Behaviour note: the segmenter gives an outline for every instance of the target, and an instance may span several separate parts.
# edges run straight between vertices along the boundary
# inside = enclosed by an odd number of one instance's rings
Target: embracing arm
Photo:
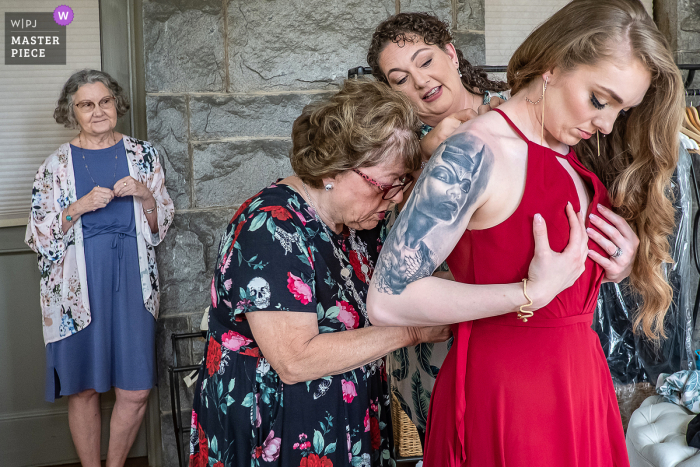
[[[319,334],[316,314],[310,313],[271,311],[256,311],[246,315],[255,339],[262,353],[278,373],[285,384],[290,384],[317,379],[327,375],[341,374],[378,359],[396,349],[425,342],[438,342],[447,340],[450,335],[449,328],[443,326],[424,328],[398,327],[369,327],[337,332]]]
[[[448,324],[488,317],[515,311],[528,302],[524,295],[522,282],[507,284],[475,285],[455,282],[431,276],[439,264],[447,258],[465,231],[474,212],[486,202],[496,159],[487,144],[473,134],[463,131],[448,138],[438,149],[418,181],[413,193],[389,235],[380,255],[368,295],[368,310],[373,324],[386,326]],[[571,285],[583,272],[587,249],[587,241],[582,214],[577,215],[570,205],[566,207],[571,229],[569,246],[560,254],[549,249],[545,222],[539,214],[534,218],[535,253],[528,275],[528,293],[535,303],[527,310],[535,310],[547,304],[560,292]]]

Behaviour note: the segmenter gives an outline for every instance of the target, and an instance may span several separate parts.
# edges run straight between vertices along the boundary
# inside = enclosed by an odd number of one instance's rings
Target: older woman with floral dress
[[[402,199],[404,189],[413,182],[410,173],[420,165],[420,151],[416,134],[420,123],[407,97],[382,84],[369,81],[347,81],[336,95],[307,107],[293,125],[291,160],[296,175],[277,182],[250,198],[237,210],[221,240],[211,291],[212,299],[206,355],[196,387],[190,444],[190,466],[260,466],[295,467],[394,466],[388,390],[383,355],[402,346],[447,340],[449,327],[400,327],[379,329],[369,325],[365,303],[368,287],[384,235],[386,210]]]
[[[163,174],[156,150],[151,144],[113,131],[118,119],[127,112],[129,104],[118,83],[107,74],[97,70],[83,70],[72,75],[64,85],[54,115],[57,123],[80,130],[73,140],[60,146],[39,168],[33,185],[31,210],[25,241],[37,253],[41,279],[41,301],[46,349],[46,400],[68,395],[68,417],[72,437],[83,467],[100,467],[100,394],[115,387],[116,401],[111,418],[107,465],[123,465],[145,413],[148,394],[155,381],[155,321],[159,306],[158,276],[154,248],[163,238],[172,220],[174,209],[164,185]]]

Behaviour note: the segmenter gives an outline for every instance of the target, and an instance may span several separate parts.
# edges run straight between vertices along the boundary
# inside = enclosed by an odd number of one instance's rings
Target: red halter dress
[[[620,415],[610,374],[598,337],[590,327],[604,270],[589,258],[584,272],[571,287],[563,291],[525,323],[514,313],[453,325],[454,342],[440,371],[431,397],[424,462],[425,467],[629,467]],[[521,203],[506,221],[487,229],[466,231],[447,260],[456,281],[475,284],[517,283],[526,277],[534,254],[533,219],[536,213],[542,214],[547,224],[550,247],[561,252],[569,242],[569,224],[565,209],[569,201],[578,212],[581,204],[571,176],[556,158],[564,157],[581,177],[593,194],[589,212],[597,213],[597,203],[609,206],[607,190],[599,179],[579,162],[573,150],[564,156],[528,140],[502,111],[495,109],[528,145],[527,177]],[[589,248],[607,255],[595,242],[589,240]]]

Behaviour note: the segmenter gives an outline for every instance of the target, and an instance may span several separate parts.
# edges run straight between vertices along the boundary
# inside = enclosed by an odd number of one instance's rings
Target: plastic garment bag
[[[695,267],[691,260],[691,221],[692,199],[690,183],[691,160],[687,151],[681,146],[678,166],[672,180],[672,187],[675,196],[674,205],[676,212],[676,229],[669,241],[674,263],[667,265],[666,273],[673,290],[673,301],[664,321],[667,338],[658,343],[645,338],[641,331],[635,335],[632,326],[633,312],[638,309],[639,301],[626,280],[619,283],[603,283],[598,299],[593,328],[599,336],[617,392],[624,421],[631,413],[625,414],[626,403],[633,399],[641,403],[642,395],[651,394],[659,374],[695,369],[691,340],[693,330],[691,296],[698,286],[692,278],[697,276],[691,273],[691,268]],[[631,404],[630,410],[634,410],[638,404]]]

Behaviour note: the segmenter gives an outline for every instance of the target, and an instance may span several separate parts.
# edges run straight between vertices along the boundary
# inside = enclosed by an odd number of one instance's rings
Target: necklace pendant
[[[348,280],[350,278],[351,274],[350,270],[346,267],[345,267],[341,269],[341,276],[344,280]]]

